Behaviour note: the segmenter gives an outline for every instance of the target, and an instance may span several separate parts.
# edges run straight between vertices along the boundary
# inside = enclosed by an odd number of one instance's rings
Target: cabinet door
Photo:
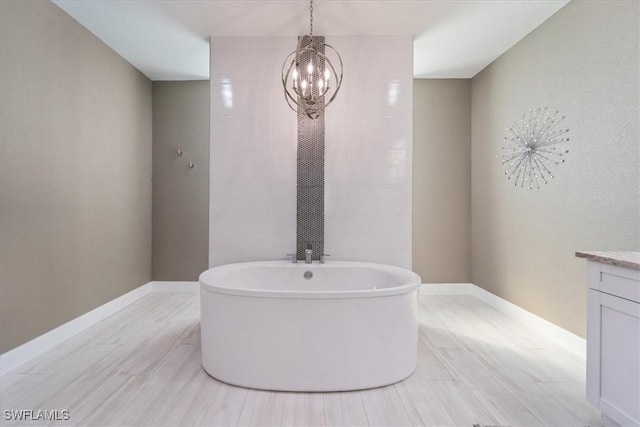
[[[640,304],[591,289],[589,295],[587,375],[587,397],[589,401],[599,407],[602,413],[623,426],[640,426]]]

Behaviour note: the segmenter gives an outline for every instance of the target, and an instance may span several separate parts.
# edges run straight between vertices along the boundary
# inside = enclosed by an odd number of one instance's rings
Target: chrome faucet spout
[[[305,263],[307,264],[311,264],[312,262],[313,251],[312,250],[312,245],[309,243],[308,243],[305,250]]]

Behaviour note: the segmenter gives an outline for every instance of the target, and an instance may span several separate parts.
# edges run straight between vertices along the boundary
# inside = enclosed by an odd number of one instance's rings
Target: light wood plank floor
[[[420,300],[420,352],[417,370],[409,379],[389,387],[357,392],[331,393],[290,393],[249,390],[220,383],[206,374],[200,366],[199,295],[185,293],[153,293],[15,371],[1,377],[0,400],[2,410],[69,410],[70,420],[50,423],[54,425],[82,425],[137,426],[148,425],[185,426],[189,425],[338,426],[402,426],[415,425],[438,426],[601,426],[599,413],[584,400],[584,361],[536,335],[525,327],[471,296],[422,296]],[[2,425],[48,425],[44,421],[15,423],[2,417]]]

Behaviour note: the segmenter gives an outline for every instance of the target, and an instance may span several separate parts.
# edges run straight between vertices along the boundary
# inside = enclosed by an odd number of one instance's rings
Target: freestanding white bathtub
[[[207,270],[200,275],[202,365],[210,375],[224,382],[250,388],[289,391],[337,391],[366,389],[391,384],[405,379],[415,370],[417,359],[418,324],[417,319],[417,299],[420,277],[413,272],[397,267],[377,264],[333,261],[325,264],[294,264],[284,261],[268,261],[224,265]]]

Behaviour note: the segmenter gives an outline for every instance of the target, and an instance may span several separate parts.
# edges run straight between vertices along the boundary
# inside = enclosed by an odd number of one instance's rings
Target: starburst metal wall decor
[[[562,128],[561,124],[566,116],[560,116],[558,111],[550,113],[547,107],[543,108],[540,107],[521,114],[510,127],[506,128],[506,135],[503,140],[505,144],[501,147],[504,152],[501,156],[505,175],[514,185],[522,188],[539,189],[541,183],[547,184],[549,179],[555,178],[552,172],[553,165],[558,165],[565,162],[564,156],[570,151],[561,148],[559,145],[568,142],[569,138],[564,136],[569,132],[569,128]]]

